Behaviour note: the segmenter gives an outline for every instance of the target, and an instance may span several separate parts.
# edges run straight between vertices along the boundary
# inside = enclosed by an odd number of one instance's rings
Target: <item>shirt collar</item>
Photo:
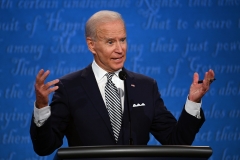
[[[92,67],[95,77],[97,82],[101,80],[106,74],[107,73],[109,73],[103,69],[99,66],[98,65],[95,61],[96,60],[93,60]],[[119,70],[115,72],[115,75],[119,77],[119,72],[123,69],[119,69]]]

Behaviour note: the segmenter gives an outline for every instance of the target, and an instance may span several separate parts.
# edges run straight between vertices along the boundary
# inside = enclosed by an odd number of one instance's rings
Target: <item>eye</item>
[[[124,42],[126,41],[126,38],[123,38],[119,41]]]
[[[113,43],[113,42],[114,41],[110,40],[106,42],[110,45],[114,44]]]

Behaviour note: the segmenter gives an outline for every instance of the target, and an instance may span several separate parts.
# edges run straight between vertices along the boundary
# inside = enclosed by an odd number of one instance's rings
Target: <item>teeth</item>
[[[120,60],[122,58],[113,58],[113,60]]]

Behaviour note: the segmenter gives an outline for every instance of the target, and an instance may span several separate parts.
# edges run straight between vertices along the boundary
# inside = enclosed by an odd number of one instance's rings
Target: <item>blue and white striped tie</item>
[[[108,111],[111,123],[113,129],[114,135],[117,144],[119,134],[120,132],[122,120],[122,109],[121,104],[120,95],[117,88],[113,82],[112,83],[112,78],[114,74],[115,73],[108,73],[106,74],[107,78],[107,82],[105,87],[105,91],[106,107]]]

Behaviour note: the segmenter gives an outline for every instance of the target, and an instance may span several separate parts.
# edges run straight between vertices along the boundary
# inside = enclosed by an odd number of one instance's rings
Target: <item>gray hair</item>
[[[98,12],[97,12],[90,17],[86,23],[85,28],[85,36],[86,38],[89,37],[93,39],[95,39],[97,35],[96,34],[96,28],[97,28],[99,24],[104,23],[111,22],[117,20],[121,20],[124,24],[125,25],[124,21],[121,16],[122,15],[117,12],[107,10],[103,10]]]

